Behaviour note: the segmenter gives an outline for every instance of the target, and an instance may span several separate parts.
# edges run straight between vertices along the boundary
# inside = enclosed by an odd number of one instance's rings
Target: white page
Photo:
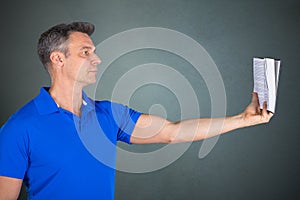
[[[279,79],[280,67],[281,61],[279,60],[275,60],[275,71],[276,77],[275,75],[276,87],[276,95],[277,97],[277,92]]]
[[[276,96],[276,89],[275,72],[275,60],[270,58],[266,58],[266,64],[265,62],[266,72],[266,78],[268,93],[267,110],[268,110],[274,113],[275,112]]]
[[[266,101],[267,101],[268,97],[266,81],[265,74],[265,59],[259,58],[253,58],[253,67],[254,87],[253,91],[257,93],[258,95],[259,102],[261,110],[263,107],[263,102]]]

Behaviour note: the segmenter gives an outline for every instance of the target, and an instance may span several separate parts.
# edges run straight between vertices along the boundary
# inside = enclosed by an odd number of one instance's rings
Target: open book
[[[252,90],[258,94],[258,97],[261,110],[263,107],[263,102],[267,101],[267,110],[273,113],[275,113],[276,100],[277,92],[279,77],[280,64],[280,60],[276,60],[271,58],[253,58],[253,64],[254,86],[254,90]]]

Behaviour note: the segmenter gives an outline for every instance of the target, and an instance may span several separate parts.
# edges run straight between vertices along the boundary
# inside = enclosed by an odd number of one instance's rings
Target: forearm
[[[132,134],[131,138],[131,142],[138,144],[161,143],[170,143],[187,142],[201,140],[234,130],[240,128],[264,123],[268,123],[273,115],[274,114],[266,110],[267,106],[265,102],[264,108],[260,109],[258,102],[258,98],[256,93],[252,93],[252,101],[246,108],[242,113],[234,116],[221,118],[205,118],[193,119],[185,120],[177,122],[171,122],[167,120],[157,116],[150,115],[144,114],[140,117]]]
[[[167,129],[169,129],[165,132],[168,132],[170,136],[170,143],[187,142],[201,140],[219,135],[220,134],[224,133],[240,128],[245,127],[246,125],[241,114],[238,115],[229,117],[219,118],[205,118],[185,120],[175,123],[171,123]]]

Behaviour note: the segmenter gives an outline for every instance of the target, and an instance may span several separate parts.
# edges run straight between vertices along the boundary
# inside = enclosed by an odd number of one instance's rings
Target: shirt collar
[[[54,100],[48,92],[50,88],[51,87],[42,87],[39,94],[34,100],[34,102],[36,106],[38,111],[41,115],[54,113],[55,112],[59,111],[59,106]],[[83,91],[82,96],[83,96],[83,100],[82,111],[83,109],[88,112],[94,109],[94,101],[92,101]]]
[[[87,112],[88,112],[92,110],[94,110],[95,106],[94,101],[89,98],[83,90],[82,95],[83,101],[82,108],[82,112],[84,108]]]

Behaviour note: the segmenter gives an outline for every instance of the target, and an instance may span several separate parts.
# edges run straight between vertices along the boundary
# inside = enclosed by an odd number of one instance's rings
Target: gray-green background
[[[299,59],[300,45],[300,2],[296,0],[229,0],[225,1],[211,0],[115,0],[111,1],[91,0],[74,1],[68,0],[61,1],[57,0],[48,1],[38,0],[19,1],[11,0],[1,5],[1,71],[0,75],[1,103],[1,125],[20,107],[38,94],[39,86],[49,85],[49,79],[38,59],[36,52],[37,39],[42,32],[54,24],[76,20],[90,21],[97,26],[93,39],[96,45],[114,34],[137,27],[163,27],[179,31],[191,37],[204,47],[216,63],[224,81],[227,97],[227,114],[231,115],[241,112],[249,102],[252,89],[252,56],[281,58],[282,63],[276,114],[269,124],[237,130],[220,137],[217,144],[207,157],[198,160],[198,152],[202,142],[194,142],[184,155],[168,167],[154,172],[142,174],[131,174],[117,171],[115,199],[250,199],[299,199],[300,154],[299,147],[299,81],[300,63]],[[201,116],[205,117],[210,115],[210,98],[201,76],[194,75],[192,68],[187,62],[169,53],[152,50],[144,50],[130,53],[121,57],[111,65],[104,79],[104,87],[97,97],[109,99],[113,84],[123,72],[137,65],[150,62],[162,63],[180,70],[193,84],[200,102]],[[179,119],[178,105],[173,94],[165,88],[153,84],[141,88],[134,94],[130,106],[144,112],[153,104],[159,103],[166,107],[167,117],[174,120]],[[134,151],[147,151],[161,147],[157,145],[135,146],[129,147]],[[25,194],[23,190],[20,199],[24,199]]]

